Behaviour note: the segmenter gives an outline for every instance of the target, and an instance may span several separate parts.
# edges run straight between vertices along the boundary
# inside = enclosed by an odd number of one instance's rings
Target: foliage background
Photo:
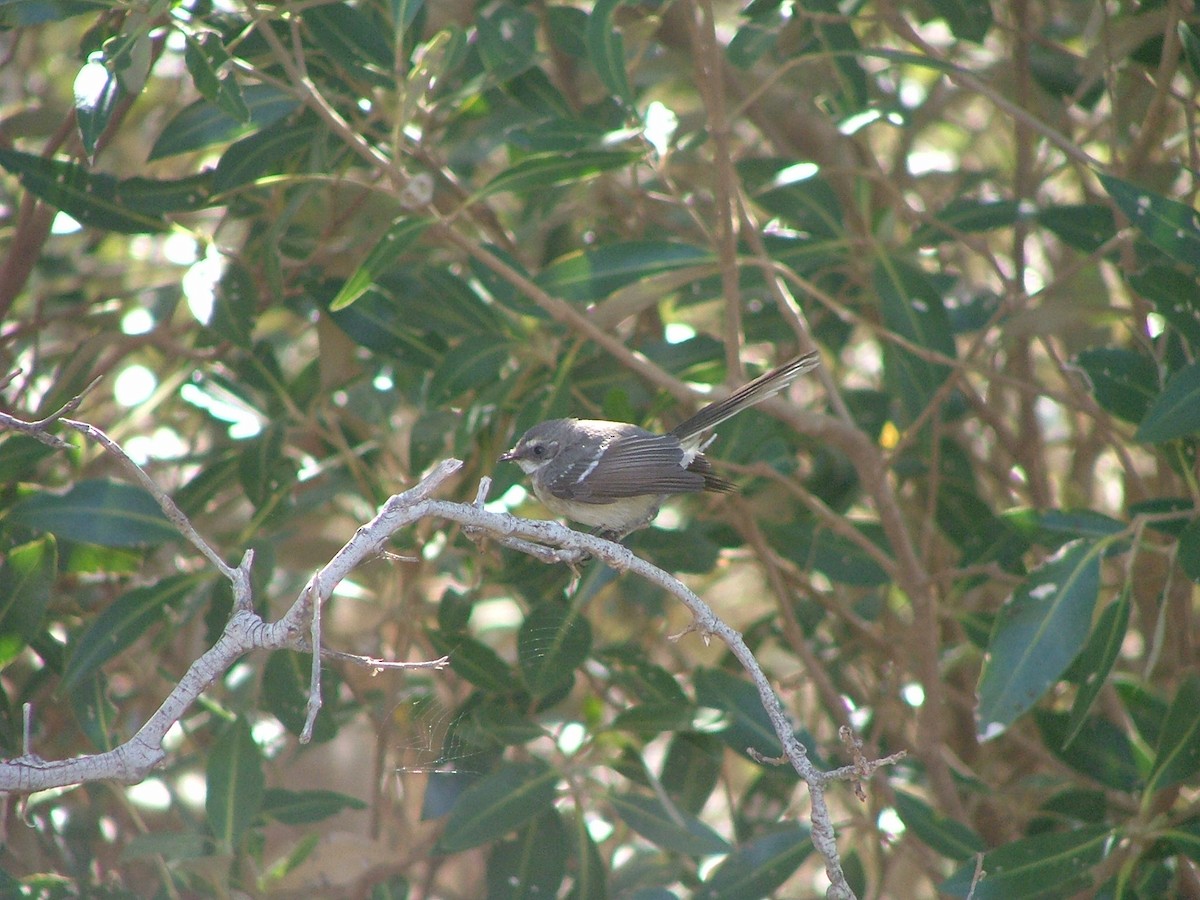
[[[5,412],[36,420],[101,378],[78,412],[131,450],[230,560],[253,546],[259,603],[277,614],[379,503],[445,455],[466,459],[459,499],[494,474],[492,498],[534,515],[496,455],[533,421],[568,412],[668,425],[693,385],[739,380],[816,342],[825,367],[781,404],[728,423],[712,453],[745,485],[741,498],[681,501],[630,546],[695,586],[754,646],[816,759],[831,767],[851,760],[837,728],[852,724],[869,756],[908,749],[909,759],[864,786],[831,791],[843,862],[860,897],[966,896],[978,865],[989,873],[974,896],[1200,896],[1200,701],[1196,633],[1200,538],[1194,440],[1200,425],[1200,229],[1195,216],[1200,25],[1189,3],[948,0],[614,3],[229,2],[22,0],[2,4],[0,347]],[[101,783],[6,800],[5,889],[36,896],[331,892],[351,896],[811,896],[824,893],[823,870],[806,839],[807,796],[793,776],[745,756],[748,745],[772,753],[753,691],[720,647],[666,639],[688,622],[656,589],[593,565],[580,578],[505,551],[480,552],[445,523],[423,522],[393,548],[417,559],[364,566],[331,604],[329,645],[404,660],[451,653],[453,672],[422,677],[331,670],[315,743],[296,743],[308,662],[290,654],[245,658],[185,716],[154,779],[130,788]],[[230,594],[94,445],[59,453],[13,433],[0,438],[0,751],[22,753],[22,705],[32,704],[32,750],[46,759],[97,751],[126,740],[222,628]]]

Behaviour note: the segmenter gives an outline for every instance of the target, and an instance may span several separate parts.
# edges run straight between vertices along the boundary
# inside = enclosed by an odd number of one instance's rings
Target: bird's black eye
[[[530,454],[536,458],[541,458],[545,456],[547,449],[547,445],[540,443],[535,443],[530,448]]]

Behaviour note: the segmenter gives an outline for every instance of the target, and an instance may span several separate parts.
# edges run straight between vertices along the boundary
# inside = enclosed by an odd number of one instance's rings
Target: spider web
[[[528,697],[512,698],[512,705],[506,706],[492,694],[474,691],[468,681],[449,670],[411,678],[403,698],[393,709],[392,716],[398,737],[393,743],[398,773],[482,773],[492,766],[508,747],[537,736],[528,723]],[[498,652],[519,680],[522,670],[532,670],[553,651],[560,637],[558,629],[546,628],[521,633],[519,654],[514,645]],[[450,697],[457,693],[462,699],[456,702]]]

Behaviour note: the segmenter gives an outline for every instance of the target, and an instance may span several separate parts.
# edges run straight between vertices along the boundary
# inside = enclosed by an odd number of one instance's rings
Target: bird
[[[728,493],[736,491],[735,484],[717,475],[703,452],[715,436],[708,434],[723,422],[775,394],[820,364],[819,354],[811,352],[796,357],[747,383],[724,399],[709,404],[665,434],[659,434],[629,423],[571,418],[550,419],[533,426],[497,461],[516,463],[530,478],[534,494],[550,512],[595,529],[599,535],[616,541],[652,522],[668,495],[706,491]]]

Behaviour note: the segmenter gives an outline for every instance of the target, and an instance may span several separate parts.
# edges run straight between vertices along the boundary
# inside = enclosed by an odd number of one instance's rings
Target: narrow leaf
[[[1200,677],[1193,672],[1186,676],[1180,685],[1166,715],[1155,752],[1154,767],[1146,788],[1147,795],[1192,777],[1200,768]]]
[[[249,724],[240,718],[227,728],[209,752],[205,806],[210,829],[227,852],[239,847],[243,835],[260,812],[264,789],[264,780],[261,753],[251,734]]]
[[[1079,658],[1079,685],[1069,720],[1064,747],[1069,746],[1079,734],[1094,703],[1105,683],[1118,655],[1128,627],[1131,609],[1130,591],[1127,587],[1118,599],[1107,607],[1097,622],[1090,639]]]
[[[626,793],[613,795],[610,800],[614,809],[624,822],[646,839],[662,849],[691,856],[702,856],[728,853],[733,848],[714,831],[695,817],[676,809],[669,811],[657,797]]]
[[[506,82],[533,66],[535,62],[538,19],[532,12],[503,2],[489,12],[476,18],[479,52],[485,67],[497,82]]]
[[[439,852],[452,853],[472,848],[499,838],[523,826],[551,807],[560,774],[539,758],[530,761],[505,764],[464,791],[455,804],[438,845]]]
[[[84,225],[121,233],[133,234],[164,231],[168,225],[161,217],[127,206],[118,199],[119,179],[107,174],[90,172],[80,165],[63,160],[49,159],[6,148],[0,148],[0,164],[15,174],[26,189],[49,204],[65,212]]]
[[[880,298],[884,321],[888,328],[917,346],[949,358],[955,355],[953,333],[941,296],[924,272],[904,260],[884,257],[875,266],[874,282]],[[927,359],[908,349],[888,343],[885,347],[885,372],[890,390],[902,407],[908,422],[918,418],[952,372],[948,365]]]
[[[179,533],[163,513],[154,498],[143,489],[125,483],[107,480],[85,480],[77,483],[65,494],[36,493],[18,502],[9,513],[9,521],[42,531],[52,532],[61,539],[99,544],[110,547],[127,547],[162,544],[179,538]]]
[[[90,161],[94,157],[98,140],[106,129],[122,94],[119,79],[103,62],[94,59],[83,65],[77,74],[73,85],[76,119],[84,149]]]
[[[522,624],[518,637],[518,657],[526,686],[535,697],[546,697],[573,679],[575,670],[583,663],[591,649],[592,641],[591,627],[587,619],[578,612],[556,603],[543,603],[531,610]]]
[[[269,788],[264,791],[261,815],[288,825],[301,825],[321,821],[345,810],[361,810],[366,808],[367,804],[355,797],[328,790],[292,790],[280,788]]]
[[[313,122],[282,127],[268,128],[240,140],[228,147],[219,160],[213,178],[213,189],[220,192],[228,191],[266,175],[278,172],[284,160],[309,146],[321,130]]]
[[[1200,429],[1200,363],[1191,363],[1178,370],[1169,380],[1163,390],[1154,400],[1134,435],[1135,440],[1146,443],[1161,443],[1190,435]]]
[[[337,312],[344,309],[361,297],[382,274],[390,269],[404,252],[408,250],[422,235],[431,222],[425,218],[402,217],[397,219],[368,254],[363,262],[345,282],[329,306],[330,312]]]
[[[1088,636],[1099,587],[1099,559],[1104,545],[1081,540],[1067,544],[1056,556],[1033,572],[1003,606],[995,622],[977,691],[979,698],[977,717],[979,737],[986,740],[999,735],[1042,696],[1060,677],[1081,650]]]
[[[1088,870],[1103,860],[1116,836],[1107,825],[1091,825],[1060,833],[1047,833],[1017,840],[986,853],[981,864],[987,877],[977,881],[977,862],[969,861],[938,886],[939,891],[954,897],[972,896],[976,900],[1018,900],[1036,897],[1069,897],[1086,888],[1092,881]]]
[[[250,84],[242,91],[243,99],[249,114],[249,121],[233,115],[221,106],[207,99],[199,100],[180,111],[166,126],[150,152],[149,159],[154,160],[177,154],[199,150],[238,138],[279,121],[298,108],[300,102],[287,90],[266,84]]]
[[[18,638],[22,644],[27,643],[40,634],[46,610],[57,573],[58,561],[57,544],[52,534],[42,538],[11,548],[0,565],[0,638],[12,636]],[[6,660],[0,658],[0,667]]]
[[[1167,198],[1114,176],[1100,175],[1100,180],[1116,204],[1148,241],[1171,258],[1189,265],[1195,270],[1200,270],[1200,220],[1195,209],[1189,205]]]
[[[628,108],[633,108],[633,97],[625,67],[625,57],[623,37],[613,20],[615,11],[624,0],[598,0],[593,6],[588,19],[585,39],[588,55],[601,82],[616,99]]]
[[[185,62],[197,89],[203,96],[234,119],[244,123],[250,121],[251,115],[240,86],[230,69],[231,59],[219,35],[214,32],[207,32],[199,37],[186,33]]]
[[[917,797],[904,791],[897,791],[895,795],[896,811],[904,825],[919,839],[937,853],[954,860],[965,860],[984,850],[986,845],[981,837],[968,825],[944,815]]]
[[[198,586],[208,579],[207,575],[188,574],[171,576],[154,585],[134,589],[122,595],[98,616],[82,635],[70,642],[71,653],[64,671],[59,690],[65,692],[71,690],[78,681],[90,675],[130,645],[155,625],[166,620],[165,611],[178,604]]]
[[[773,896],[776,889],[786,881],[814,851],[808,828],[795,824],[789,824],[756,836],[740,846],[712,872],[711,876],[693,896],[699,900],[740,900],[744,898]]]
[[[472,198],[472,203],[501,192],[538,190],[592,178],[603,172],[631,165],[642,158],[642,151],[582,151],[568,155],[553,153],[530,156],[498,175]]]
[[[527,898],[551,898],[559,896],[559,888],[565,876],[569,848],[566,829],[560,814],[552,808],[538,817],[513,837],[496,845],[489,855],[487,867],[488,900],[523,900]]]

